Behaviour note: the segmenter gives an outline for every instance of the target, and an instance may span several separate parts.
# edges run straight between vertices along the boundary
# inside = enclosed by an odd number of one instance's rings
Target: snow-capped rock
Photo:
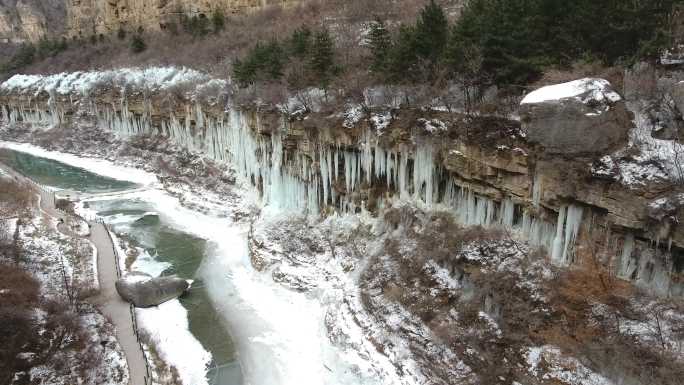
[[[522,100],[520,110],[521,122],[529,141],[543,146],[546,152],[560,154],[602,154],[627,142],[629,129],[632,125],[630,116],[619,94],[613,90],[609,82],[603,79],[587,78],[565,83],[544,87],[530,93]]]
[[[565,99],[574,99],[586,104],[593,102],[615,103],[622,100],[621,96],[613,90],[611,85],[607,80],[598,78],[585,78],[569,82],[543,87],[531,92],[524,97],[520,104],[534,104],[548,102],[556,102]]]

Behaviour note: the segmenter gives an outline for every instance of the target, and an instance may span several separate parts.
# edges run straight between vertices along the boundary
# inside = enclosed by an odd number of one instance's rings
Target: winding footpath
[[[145,356],[137,339],[129,303],[124,301],[118,294],[114,284],[118,278],[116,265],[118,262],[111,239],[105,226],[101,223],[94,223],[90,222],[91,229],[90,240],[95,246],[98,253],[97,264],[100,287],[99,295],[95,297],[93,302],[100,310],[114,325],[116,329],[116,336],[125,353],[128,365],[130,377],[129,383],[132,385],[145,384],[146,372]]]
[[[129,385],[146,385],[146,359],[137,339],[129,303],[123,300],[118,294],[114,283],[118,280],[117,267],[118,260],[114,250],[114,246],[106,228],[102,223],[89,222],[90,228],[89,240],[94,244],[97,250],[97,267],[100,289],[98,295],[89,299],[115,327],[116,337],[125,354],[129,373]],[[6,165],[0,163],[0,168],[17,180],[23,180],[37,187],[40,194],[40,208],[48,215],[58,220],[62,220],[58,226],[58,230],[69,237],[79,237],[79,235],[73,232],[64,225],[66,214],[56,208],[54,194],[39,185],[29,178],[25,177]]]

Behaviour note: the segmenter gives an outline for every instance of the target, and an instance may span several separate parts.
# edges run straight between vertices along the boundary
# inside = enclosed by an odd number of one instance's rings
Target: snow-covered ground
[[[656,184],[681,184],[684,180],[684,146],[674,140],[663,140],[652,137],[654,125],[650,120],[643,105],[633,102],[628,104],[629,109],[634,113],[634,126],[629,133],[629,142],[627,147],[609,155],[603,157],[592,165],[592,173],[597,176],[612,178],[631,188],[643,188]]]
[[[146,333],[164,362],[176,368],[183,384],[189,384],[204,385],[208,384],[206,376],[206,369],[211,361],[211,354],[205,350],[196,338],[189,331],[187,311],[176,298],[175,299],[154,307],[142,309],[136,309],[136,315],[138,323]]]

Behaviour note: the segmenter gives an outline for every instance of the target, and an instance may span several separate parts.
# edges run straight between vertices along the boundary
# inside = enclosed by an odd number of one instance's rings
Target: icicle
[[[340,157],[339,152],[339,148],[336,148],[334,157],[335,169],[334,175],[336,180],[339,178],[340,169],[339,164],[339,159]]]
[[[633,233],[628,233],[624,238],[621,256],[620,269],[618,275],[623,278],[629,278],[631,274],[630,267],[632,260],[632,255],[634,251],[635,242]]]
[[[344,151],[343,156],[344,156],[344,160],[345,182],[345,190],[348,196],[351,192],[351,185],[352,187],[351,181],[352,177],[351,156],[350,152]]]
[[[350,153],[350,170],[351,168],[350,175],[350,189],[347,191],[350,193],[354,191],[356,183],[357,177],[357,165],[358,161],[357,154],[355,153]]]
[[[326,149],[326,160],[328,171],[328,176],[327,180],[328,190],[330,191],[331,199],[333,206],[335,203],[336,198],[335,195],[335,191],[333,187],[332,164],[332,151],[329,150],[331,149]],[[326,183],[325,180],[324,183]]]
[[[503,226],[507,228],[512,228],[514,221],[515,205],[510,198],[505,198],[501,205],[501,211],[499,215],[499,223]]]
[[[533,182],[532,200],[535,208],[539,208],[541,202],[543,191],[542,181],[539,175],[535,174]]]
[[[413,191],[415,199],[423,199],[425,203],[429,205],[432,204],[434,192],[433,185],[435,170],[434,154],[432,145],[425,144],[416,148],[416,152],[414,160],[413,179]],[[425,188],[423,197],[423,185]]]
[[[408,191],[408,181],[407,177],[408,171],[408,155],[404,150],[396,154],[399,157],[398,162],[398,187],[400,194],[400,199],[407,199],[409,194]]]
[[[563,231],[566,219],[565,220],[566,215],[567,205],[560,208],[557,221],[556,231],[556,235],[553,242],[553,247],[551,256],[553,261],[560,262],[562,257],[564,240],[563,237]]]
[[[329,174],[328,159],[325,149],[321,148],[319,155],[319,159],[320,171],[322,180],[323,188],[323,205],[327,204],[328,200],[328,183],[329,179],[328,174]]]
[[[582,206],[570,205],[567,210],[565,232],[563,252],[562,257],[562,261],[566,263],[570,262],[568,252],[574,250],[574,245],[581,225],[583,210]]]
[[[373,174],[373,157],[370,135],[367,130],[364,135],[364,139],[362,157],[362,162],[360,162],[360,166],[362,170],[365,174],[365,179],[368,185],[370,185],[372,180]],[[359,171],[359,177],[361,174]]]

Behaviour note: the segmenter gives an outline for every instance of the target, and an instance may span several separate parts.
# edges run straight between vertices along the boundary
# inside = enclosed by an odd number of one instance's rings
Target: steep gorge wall
[[[0,3],[0,43],[21,43],[27,41],[35,42],[46,36],[61,36],[65,30],[66,10],[67,0],[2,0]]]
[[[141,27],[146,31],[156,32],[167,28],[170,23],[178,23],[180,14],[210,18],[214,11],[219,10],[226,14],[244,13],[254,9],[271,5],[279,5],[297,2],[297,0],[198,0],[194,1],[184,0],[68,0],[66,24],[66,34],[70,37],[86,37],[102,34],[106,35],[116,32],[121,28],[127,31],[133,31]]]
[[[110,85],[90,94],[13,93],[0,96],[0,120],[14,124],[27,123],[46,126],[71,125],[75,116],[86,114],[96,118],[97,125],[124,137],[142,134],[164,136],[185,147],[220,161],[229,161],[243,177],[260,190],[265,202],[280,209],[314,214],[366,210],[381,214],[383,207],[405,201],[452,211],[462,224],[505,229],[547,249],[555,264],[566,265],[600,259],[618,276],[663,295],[684,296],[684,225],[677,223],[655,223],[649,212],[652,203],[669,192],[656,185],[639,190],[590,175],[588,157],[544,156],[542,151],[526,139],[517,122],[491,118],[465,122],[459,127],[447,130],[441,127],[449,117],[446,113],[435,111],[397,110],[376,112],[368,119],[350,119],[348,114],[335,115],[308,113],[305,118],[284,115],[281,111],[231,107],[226,110],[226,95],[218,84],[213,95],[192,100],[167,92],[134,92]]]
[[[46,37],[53,38],[88,38],[94,35],[115,33],[120,29],[127,31],[134,31],[141,27],[146,31],[154,32],[166,29],[170,22],[178,23],[180,14],[210,18],[214,10],[220,10],[226,14],[242,13],[269,5],[295,3],[299,0],[113,0],[2,0],[0,4],[0,43],[11,43],[34,42]]]

